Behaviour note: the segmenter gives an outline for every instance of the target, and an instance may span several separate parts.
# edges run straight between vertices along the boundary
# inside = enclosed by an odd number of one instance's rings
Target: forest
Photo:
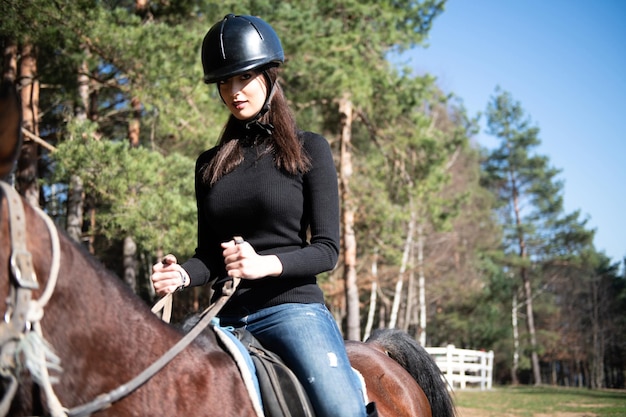
[[[322,133],[334,150],[340,194],[342,248],[337,268],[318,277],[329,305],[347,339],[363,339],[374,329],[382,327],[405,329],[424,346],[454,346],[495,351],[495,384],[543,384],[597,388],[624,388],[626,367],[626,283],[625,260],[612,260],[594,247],[594,233],[580,211],[565,212],[561,171],[537,151],[542,134],[506,86],[495,89],[481,116],[498,146],[487,150],[475,142],[479,115],[469,115],[453,92],[443,92],[431,75],[415,76],[409,69],[392,65],[389,56],[423,45],[438,16],[445,12],[445,0],[291,0],[0,0],[0,43],[3,53],[2,78],[18,83],[22,102],[24,143],[13,176],[14,186],[33,204],[42,207],[67,234],[84,247],[150,305],[157,300],[149,280],[152,265],[169,252],[181,260],[193,256],[196,243],[195,160],[201,152],[215,145],[228,115],[214,86],[204,84],[199,48],[207,29],[228,13],[260,16],[273,26],[281,38],[286,58],[279,80],[302,129]],[[207,306],[211,288],[196,288],[175,294],[174,314],[177,319]]]

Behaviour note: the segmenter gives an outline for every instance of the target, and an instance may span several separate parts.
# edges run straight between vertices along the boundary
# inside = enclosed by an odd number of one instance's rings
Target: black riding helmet
[[[202,46],[202,60],[205,83],[214,83],[253,70],[258,70],[265,77],[269,90],[261,110],[253,117],[244,122],[246,129],[257,128],[270,136],[275,127],[270,123],[263,123],[259,120],[269,111],[271,99],[275,91],[275,86],[266,70],[271,67],[278,66],[284,62],[284,52],[278,36],[271,26],[260,18],[253,16],[228,14],[219,22],[213,25],[205,36]]]
[[[258,17],[252,16],[228,14],[219,22],[212,26],[205,36],[202,46],[202,61],[204,72],[204,83],[214,83],[248,71],[254,69],[281,65],[284,61],[284,52],[280,41],[276,33],[270,25]]]

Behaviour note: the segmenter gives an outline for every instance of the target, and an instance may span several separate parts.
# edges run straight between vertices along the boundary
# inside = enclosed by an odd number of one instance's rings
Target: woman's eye
[[[247,80],[251,78],[252,78],[252,74],[250,73],[244,73],[246,74],[242,74],[241,79],[243,80]]]

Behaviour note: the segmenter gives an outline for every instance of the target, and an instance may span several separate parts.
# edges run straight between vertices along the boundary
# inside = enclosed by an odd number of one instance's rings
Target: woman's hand
[[[154,265],[153,264],[151,279],[156,293],[162,296],[174,292],[179,289],[189,286],[189,277],[186,271],[178,264],[175,255],[169,254],[164,257],[162,261]]]
[[[223,255],[228,276],[246,279],[257,279],[272,276],[278,276],[283,272],[282,264],[276,255],[259,255],[249,243],[237,237],[232,240],[222,243]]]

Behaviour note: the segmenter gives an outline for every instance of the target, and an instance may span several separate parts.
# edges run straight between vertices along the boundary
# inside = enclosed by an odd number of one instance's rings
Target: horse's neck
[[[106,347],[108,351],[116,351],[127,352],[135,348],[137,353],[145,350],[155,352],[166,349],[180,338],[181,334],[151,313],[149,307],[138,297],[117,277],[107,271],[104,266],[98,264],[85,253],[77,248],[64,237],[62,243],[64,255],[71,254],[64,258],[55,294],[58,298],[59,303],[55,303],[51,300],[49,310],[54,310],[56,315],[70,320],[72,331],[84,335],[79,343],[99,349]]]
[[[107,391],[129,381],[153,363],[182,337],[180,332],[158,319],[144,302],[134,295],[120,279],[106,271],[103,266],[95,269],[93,260],[63,237],[62,242],[63,253],[62,264],[57,286],[46,310],[42,326],[45,337],[61,357],[63,372],[60,376],[59,396],[64,404],[77,398],[90,400]],[[185,351],[174,365],[180,369],[190,368],[189,362],[201,357],[205,366],[210,366],[211,357],[196,347]],[[158,379],[177,368],[170,367],[167,371],[159,372]],[[75,387],[75,381],[90,382]],[[196,372],[201,370],[196,363]],[[187,374],[194,369],[187,369]]]

